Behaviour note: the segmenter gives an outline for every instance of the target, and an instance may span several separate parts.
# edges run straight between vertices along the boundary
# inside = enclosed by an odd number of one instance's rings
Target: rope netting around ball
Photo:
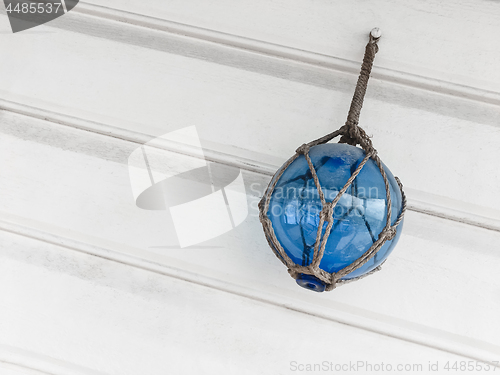
[[[365,274],[351,279],[341,280],[342,278],[366,264],[382,247],[387,241],[391,241],[396,236],[397,228],[403,219],[406,209],[406,199],[400,179],[395,177],[401,192],[402,200],[401,211],[395,223],[391,225],[391,211],[392,205],[389,181],[382,163],[373,146],[371,140],[362,128],[358,125],[359,117],[375,55],[378,51],[377,43],[380,37],[379,29],[373,29],[370,35],[370,39],[366,47],[363,62],[346,123],[336,131],[301,146],[296,150],[296,154],[290,158],[274,176],[264,195],[259,203],[260,219],[269,244],[277,256],[288,268],[289,274],[296,280],[300,274],[312,275],[326,284],[326,290],[331,290],[340,285],[363,278],[379,270],[382,264]],[[334,223],[334,210],[341,197],[349,188],[370,158],[377,164],[385,184],[387,216],[385,225],[377,239],[363,255],[347,266],[335,272],[329,273],[319,267],[324,254],[327,241]],[[273,192],[280,178],[287,168],[301,155],[305,157],[321,201],[321,210],[319,214],[319,222],[312,261],[306,266],[297,264],[288,256],[275,234],[272,223],[267,214]],[[331,202],[326,201],[324,193],[309,153],[310,147],[326,143],[339,136],[342,136],[339,142],[355,146],[359,145],[365,151],[365,156],[343,187]],[[328,223],[323,233],[324,223]]]

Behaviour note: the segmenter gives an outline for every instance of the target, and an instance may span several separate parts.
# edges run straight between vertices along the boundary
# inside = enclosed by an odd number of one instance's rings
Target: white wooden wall
[[[0,374],[278,374],[301,373],[293,364],[368,362],[398,364],[422,364],[426,374],[429,362],[444,365],[462,361],[500,362],[500,174],[498,166],[500,135],[500,80],[498,38],[500,34],[500,2],[481,0],[400,2],[394,0],[356,1],[257,0],[169,1],[93,0],[80,3],[73,11],[46,25],[13,35],[2,5],[0,21],[0,314]],[[255,207],[273,172],[301,145],[344,124],[369,30],[377,25],[383,32],[361,119],[385,163],[403,182],[410,202],[403,232],[397,248],[380,273],[328,293],[316,294],[299,288],[266,245]],[[130,185],[128,159],[135,149],[160,135],[193,125],[197,129],[206,159],[229,177],[241,170],[246,186],[249,214],[245,221],[230,232],[196,246],[180,248],[170,213],[165,210],[143,210],[136,206]],[[186,144],[163,141],[156,150],[167,158],[197,161],[200,155]]]

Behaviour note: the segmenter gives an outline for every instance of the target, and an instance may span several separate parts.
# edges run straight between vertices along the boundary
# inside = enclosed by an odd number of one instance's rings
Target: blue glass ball
[[[386,223],[387,217],[387,201],[384,181],[376,162],[370,158],[351,185],[338,201],[333,214],[334,222],[326,244],[324,254],[319,267],[329,273],[336,272],[349,265],[365,253],[378,238]],[[267,214],[272,224],[275,235],[287,254],[296,264],[306,266],[312,261],[322,205],[311,171],[304,155],[299,155],[286,169],[280,177],[272,193]],[[314,166],[327,202],[331,202],[346,183],[366,154],[362,149],[345,144],[334,143],[318,145],[310,148],[309,155]],[[399,239],[403,223],[401,222],[393,239],[386,242],[376,254],[366,263],[340,280],[347,280],[361,276],[371,271],[378,266],[389,256]],[[383,164],[390,185],[391,203],[391,224],[395,223],[401,211],[402,205],[402,196],[398,184],[389,169]],[[299,285],[318,292],[324,290],[324,283],[311,275],[301,275],[297,281]],[[329,222],[325,222],[322,229],[323,234]]]

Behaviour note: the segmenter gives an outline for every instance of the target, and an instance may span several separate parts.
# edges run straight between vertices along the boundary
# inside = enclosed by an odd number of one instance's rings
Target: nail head
[[[371,33],[371,36],[375,39],[379,39],[382,35],[381,30],[377,27],[373,29],[372,28],[370,35]]]

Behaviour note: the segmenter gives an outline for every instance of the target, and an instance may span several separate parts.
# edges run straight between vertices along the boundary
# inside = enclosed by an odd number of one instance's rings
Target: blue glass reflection
[[[328,272],[336,272],[352,263],[368,250],[377,239],[385,224],[387,216],[385,184],[376,163],[370,159],[345,193],[341,197],[334,211],[334,223],[319,267]],[[310,170],[304,156],[300,155],[285,171],[279,180],[271,197],[268,213],[276,235],[289,257],[297,264],[307,266],[312,261],[322,205]],[[308,152],[315,168],[327,202],[331,202],[342,188],[365,156],[365,152],[359,148],[345,144],[326,144],[313,147]],[[403,222],[401,223],[393,240],[386,242],[376,255],[360,268],[347,275],[342,279],[351,279],[369,272],[378,266],[390,255],[400,236]],[[402,199],[398,184],[389,170],[384,164],[384,169],[389,179],[392,204],[391,221],[395,222],[401,210]],[[326,222],[321,230],[326,230]]]

